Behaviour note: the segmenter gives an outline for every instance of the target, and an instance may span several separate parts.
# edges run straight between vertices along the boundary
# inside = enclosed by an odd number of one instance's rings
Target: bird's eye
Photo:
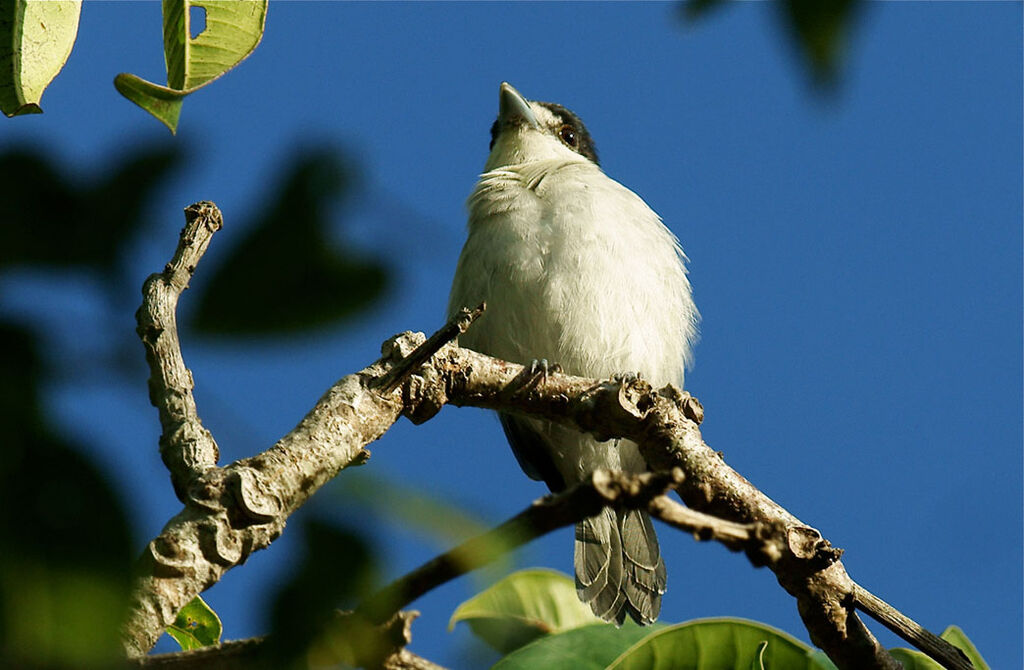
[[[558,132],[560,138],[565,144],[572,148],[576,148],[578,139],[575,129],[570,125],[566,124],[561,127]]]

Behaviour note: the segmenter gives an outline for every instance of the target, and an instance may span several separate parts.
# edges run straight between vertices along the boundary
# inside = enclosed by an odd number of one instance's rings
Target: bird
[[[491,128],[488,159],[467,201],[468,233],[456,267],[448,304],[449,317],[463,308],[486,303],[486,311],[459,339],[459,346],[537,369],[538,362],[546,375],[550,360],[568,374],[601,378],[642,378],[657,386],[672,383],[682,387],[697,338],[700,317],[694,302],[684,253],[678,240],[642,198],[603,172],[592,137],[579,117],[561,104],[528,100],[505,81],[500,86],[498,115]],[[656,621],[668,578],[655,530],[645,510],[608,508],[576,525],[574,551],[575,584],[578,596],[598,617],[621,626],[627,615],[642,626]],[[577,430],[538,419],[499,412],[501,427],[523,472],[557,493],[587,478],[598,468],[631,472],[648,470],[636,444],[624,439],[600,441]]]

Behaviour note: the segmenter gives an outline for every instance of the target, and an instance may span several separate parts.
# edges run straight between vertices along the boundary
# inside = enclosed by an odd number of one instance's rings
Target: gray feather
[[[646,513],[635,510],[614,510],[606,507],[600,515],[585,520],[576,527],[575,564],[577,592],[582,601],[588,603],[595,614],[608,621],[621,624],[627,614],[639,624],[648,624],[655,621],[660,611],[661,595],[665,592],[666,574],[653,526]]]

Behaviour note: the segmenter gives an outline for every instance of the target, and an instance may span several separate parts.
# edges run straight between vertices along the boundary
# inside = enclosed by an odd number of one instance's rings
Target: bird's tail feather
[[[665,590],[666,572],[653,526],[646,512],[635,510],[615,510],[606,507],[599,515],[585,520],[576,525],[575,564],[577,592],[582,601],[588,603],[596,615],[608,621],[622,624],[627,614],[639,624],[648,624],[655,621],[660,611],[661,597]]]

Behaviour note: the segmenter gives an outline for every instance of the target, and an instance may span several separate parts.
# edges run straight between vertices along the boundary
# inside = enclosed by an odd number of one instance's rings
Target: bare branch
[[[612,495],[597,480],[557,498],[545,499],[493,531],[435,559],[392,585],[360,610],[376,622],[432,587],[548,530],[590,516],[607,503],[646,505],[651,513],[702,538],[715,538],[731,548],[745,550],[755,565],[767,565],[796,602],[812,639],[841,668],[895,668],[899,667],[855,615],[859,606],[941,662],[958,656],[939,638],[921,643],[920,627],[894,611],[885,613],[848,575],[839,559],[843,552],[754,487],[702,441],[698,425],[704,414],[700,402],[672,386],[656,390],[644,381],[601,381],[558,374],[538,378],[523,367],[459,348],[449,342],[476,317],[467,310],[427,341],[422,334],[405,333],[392,338],[382,347],[383,359],[333,385],[294,430],[262,453],[218,469],[216,443],[200,423],[192,394],[192,376],[182,361],[174,317],[176,303],[221,218],[213,203],[198,203],[186,210],[187,223],[177,252],[165,272],[147,279],[138,325],[151,367],[150,397],[159,410],[163,429],[160,449],[184,508],[147,547],[140,561],[131,612],[124,629],[125,648],[131,656],[146,653],[182,606],[255,551],[264,548],[282,533],[286,518],[341,469],[367,460],[366,445],[379,437],[403,414],[418,423],[427,420],[446,404],[501,409],[575,426],[602,439],[622,437],[635,441],[654,473],[640,480],[610,478]],[[660,495],[666,485],[675,486],[689,510]]]
[[[181,356],[174,313],[176,301],[221,219],[213,203],[198,203],[186,210],[187,222],[174,257],[166,272],[148,278],[139,317],[139,332],[145,344],[151,369],[151,399],[160,412],[162,426],[161,449],[184,507],[146,547],[138,563],[131,608],[123,630],[123,641],[129,657],[146,653],[182,607],[202,591],[216,583],[227,570],[244,562],[252,552],[266,547],[282,533],[287,517],[344,467],[364,463],[370,454],[364,447],[382,435],[400,415],[402,406],[399,394],[382,395],[370,387],[391,367],[390,356],[400,359],[399,345],[386,344],[388,358],[340,380],[324,394],[298,426],[265,452],[218,469],[214,466],[217,456],[212,436],[201,426],[192,396],[192,377]],[[410,351],[425,338],[421,335],[401,339]]]
[[[854,584],[854,605],[900,637],[919,649],[950,670],[969,670],[974,667],[963,652],[910,619],[884,601],[857,584]]]
[[[390,371],[381,378],[379,385],[383,392],[388,393],[394,390],[407,379],[415,371],[423,365],[445,345],[453,341],[462,334],[482,315],[486,308],[486,304],[482,303],[474,309],[463,308],[441,328],[410,354],[394,365]]]
[[[858,618],[855,611],[855,585],[839,559],[842,553],[814,530],[774,502],[726,464],[722,456],[703,443],[697,423],[704,414],[697,400],[671,386],[655,390],[645,380],[603,381],[558,374],[547,375],[519,394],[506,392],[527,374],[526,368],[452,346],[442,350],[422,373],[409,379],[406,415],[429,418],[443,403],[519,412],[577,427],[602,439],[627,438],[637,442],[649,466],[654,470],[681,469],[687,477],[677,488],[687,507],[738,523],[755,523],[766,529],[783,530],[773,551],[766,544],[759,555],[750,556],[755,563],[766,565],[775,573],[781,585],[797,599],[798,609],[814,643],[823,649],[840,668],[895,668],[900,667]],[[952,646],[938,640],[948,651],[938,661],[959,656]]]
[[[401,612],[382,625],[370,628],[364,626],[347,627],[347,623],[353,619],[352,613],[339,613],[325,633],[325,645],[331,658],[320,659],[319,665],[343,663],[347,666],[358,663],[364,666],[386,670],[446,670],[442,667],[404,648],[411,642],[411,624],[419,612]],[[195,650],[138,657],[130,661],[130,667],[152,670],[248,670],[281,666],[281,658],[275,652],[273,638],[258,637],[242,640],[237,640]],[[364,657],[367,651],[372,652],[369,657]]]
[[[179,297],[186,288],[214,233],[222,227],[222,215],[212,202],[198,202],[185,209],[186,222],[174,256],[161,273],[152,274],[143,285],[143,302],[136,315],[137,331],[144,345],[150,370],[149,391],[151,403],[158,409],[162,430],[160,441],[161,456],[171,475],[174,488],[180,500],[186,501],[186,490],[195,477],[216,464],[219,455],[217,446],[211,434],[202,426],[192,392],[194,384],[191,373],[185,365],[181,352],[176,323],[176,308]]]

